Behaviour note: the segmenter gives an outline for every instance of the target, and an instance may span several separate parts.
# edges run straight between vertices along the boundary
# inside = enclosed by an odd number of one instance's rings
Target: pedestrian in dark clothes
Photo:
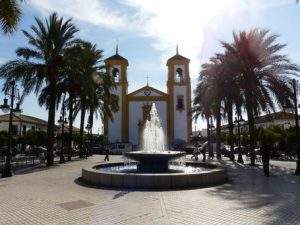
[[[262,143],[262,156],[263,168],[265,176],[269,177],[269,169],[270,153],[271,147],[270,143],[268,143],[265,139]]]
[[[105,149],[105,156],[104,161],[109,161],[109,150],[107,146]]]

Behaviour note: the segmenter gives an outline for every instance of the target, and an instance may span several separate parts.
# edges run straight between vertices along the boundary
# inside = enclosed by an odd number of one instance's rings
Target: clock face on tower
[[[145,97],[146,96],[150,96],[151,92],[151,90],[148,89],[144,90]]]

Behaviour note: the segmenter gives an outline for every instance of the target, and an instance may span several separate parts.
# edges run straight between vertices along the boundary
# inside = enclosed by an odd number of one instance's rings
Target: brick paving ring
[[[89,184],[101,187],[125,188],[152,189],[180,189],[200,187],[213,186],[222,184],[227,181],[227,174],[226,169],[216,165],[206,163],[192,162],[186,162],[186,167],[191,169],[184,172],[175,170],[163,173],[139,173],[132,169],[132,165],[128,167],[122,161],[117,163],[109,163],[96,165],[92,167],[82,169],[82,181]]]

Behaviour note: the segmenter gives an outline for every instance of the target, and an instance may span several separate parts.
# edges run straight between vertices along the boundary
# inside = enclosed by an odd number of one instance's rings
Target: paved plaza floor
[[[291,175],[295,162],[272,162],[272,176],[268,178],[264,177],[260,167],[251,167],[247,165],[241,165],[227,161],[222,162],[228,169],[230,180],[227,184],[214,187],[187,190],[159,191],[124,190],[110,190],[83,186],[77,180],[81,175],[81,167],[103,162],[103,156],[93,156],[86,160],[82,160],[55,166],[49,169],[38,169],[6,179],[0,179],[0,224],[10,225],[15,224],[101,224],[105,225],[116,224],[206,224],[300,224],[300,177]],[[122,159],[118,156],[113,156],[112,161],[118,161]]]

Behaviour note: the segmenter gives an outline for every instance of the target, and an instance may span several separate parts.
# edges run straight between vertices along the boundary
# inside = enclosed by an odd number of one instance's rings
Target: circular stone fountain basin
[[[124,153],[124,156],[138,162],[137,169],[139,172],[150,173],[160,173],[167,172],[168,170],[169,161],[173,159],[185,156],[185,152],[173,151],[150,152],[145,151],[137,151],[133,152],[128,152]]]
[[[205,169],[201,170],[190,170],[190,172],[158,173],[153,173],[115,172],[109,170],[109,167],[113,167],[124,166],[123,162],[118,163],[110,163],[98,165],[94,166],[90,168],[82,168],[82,178],[84,182],[97,186],[105,187],[124,188],[134,188],[157,189],[173,189],[197,187],[202,187],[222,184],[227,181],[227,174],[226,170],[218,166],[212,164],[187,162],[186,165],[188,167],[201,167]]]

